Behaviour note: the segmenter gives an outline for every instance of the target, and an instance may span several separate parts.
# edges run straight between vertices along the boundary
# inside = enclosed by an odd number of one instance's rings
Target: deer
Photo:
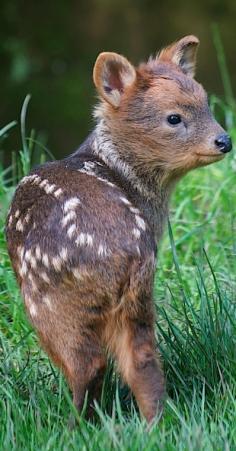
[[[162,414],[166,392],[161,360],[155,338],[156,315],[153,297],[153,285],[158,249],[168,215],[168,207],[172,193],[178,181],[191,170],[222,160],[232,147],[231,138],[212,115],[205,90],[194,78],[199,40],[190,34],[162,49],[157,55],[135,67],[122,55],[111,52],[101,52],[94,65],[93,78],[99,99],[94,114],[96,121],[94,129],[76,151],[59,161],[48,162],[34,169],[19,182],[7,218],[6,233],[9,256],[19,285],[29,319],[36,331],[43,349],[64,374],[72,392],[74,406],[81,413],[86,395],[89,419],[93,414],[95,401],[100,399],[108,355],[114,359],[116,369],[133,394],[142,417],[150,424]]]

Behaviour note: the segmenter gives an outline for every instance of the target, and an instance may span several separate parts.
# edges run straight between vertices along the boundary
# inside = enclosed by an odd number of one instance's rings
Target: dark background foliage
[[[0,0],[0,56],[1,60],[0,73],[1,91],[0,114],[0,128],[13,119],[18,119],[22,103],[27,93],[32,93],[27,122],[28,129],[36,128],[40,138],[57,158],[68,154],[78,146],[93,126],[91,112],[96,96],[92,81],[92,68],[99,51],[109,50],[122,53],[136,64],[170,42],[187,34],[196,34],[201,40],[197,77],[205,86],[208,92],[223,96],[223,91],[212,34],[212,24],[217,22],[224,46],[233,85],[236,81],[235,50],[236,1],[232,0],[99,0],[59,0],[52,2],[48,1]],[[16,129],[8,140],[4,161],[9,161],[11,151],[14,150],[19,139]]]

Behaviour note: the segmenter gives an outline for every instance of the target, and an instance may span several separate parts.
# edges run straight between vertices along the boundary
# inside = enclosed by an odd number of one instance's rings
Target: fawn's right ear
[[[98,92],[104,99],[114,107],[118,108],[122,99],[122,95],[128,87],[129,87],[135,82],[136,78],[136,73],[135,69],[129,61],[124,57],[118,54],[109,52],[102,52],[98,57],[95,63],[93,73],[93,79]]]
[[[196,64],[196,59],[197,51],[199,44],[199,39],[193,35],[189,35],[172,44],[166,48],[161,51],[159,55],[159,60],[166,61],[171,61],[181,68],[184,73],[189,76],[194,77]]]

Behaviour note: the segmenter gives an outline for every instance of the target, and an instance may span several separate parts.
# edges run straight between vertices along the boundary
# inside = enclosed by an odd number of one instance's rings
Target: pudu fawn
[[[177,181],[190,170],[221,160],[232,147],[230,138],[212,116],[204,89],[193,78],[195,69],[196,53],[199,42],[195,36],[186,36],[136,68],[124,57],[115,53],[100,53],[95,64],[93,78],[101,101],[94,112],[98,125],[76,152],[61,161],[47,163],[35,169],[21,181],[16,191],[8,217],[6,230],[9,253],[29,317],[39,336],[43,347],[55,363],[63,370],[73,393],[73,401],[78,410],[82,408],[86,392],[88,391],[88,407],[92,415],[94,400],[100,396],[108,353],[114,358],[119,372],[132,391],[143,416],[150,422],[160,413],[165,390],[163,374],[155,343],[154,330],[155,315],[152,296],[157,249],[167,215],[170,195]]]

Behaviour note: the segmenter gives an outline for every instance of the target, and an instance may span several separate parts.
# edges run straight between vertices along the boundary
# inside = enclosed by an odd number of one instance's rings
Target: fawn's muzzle
[[[218,148],[222,153],[226,153],[230,151],[231,151],[232,147],[232,142],[230,136],[227,134],[221,134],[216,138],[215,143]]]

